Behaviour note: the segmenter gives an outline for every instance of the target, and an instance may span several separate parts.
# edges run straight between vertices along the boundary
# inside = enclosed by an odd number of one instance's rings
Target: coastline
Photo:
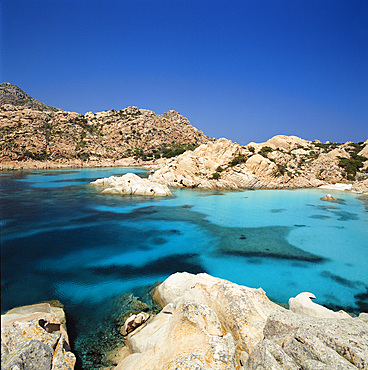
[[[84,161],[76,159],[61,162],[57,161],[39,161],[35,160],[21,161],[8,161],[0,162],[0,171],[33,170],[57,169],[78,168],[88,168],[111,167],[144,167],[154,165],[157,163],[154,161],[144,161],[140,159],[128,158],[124,158],[119,160],[106,159],[97,161]]]
[[[35,160],[19,161],[8,161],[0,162],[0,172],[11,171],[33,170],[76,169],[86,168],[131,167],[144,167],[148,169],[154,169],[158,163],[156,160],[146,161],[130,157],[118,160],[108,159],[93,161],[84,161],[77,159],[60,161],[39,161]],[[325,184],[318,186],[285,187],[281,186],[277,189],[294,189],[311,188],[338,191],[346,191],[367,196],[368,194],[367,180],[357,181],[353,183],[335,183]]]

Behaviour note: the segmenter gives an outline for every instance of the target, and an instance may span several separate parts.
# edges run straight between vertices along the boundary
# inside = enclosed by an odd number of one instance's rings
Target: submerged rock
[[[166,185],[161,184],[151,181],[147,179],[143,179],[136,175],[132,173],[128,173],[120,177],[114,176],[107,178],[98,179],[90,184],[96,185],[100,185],[106,187],[102,192],[104,193],[115,194],[140,195],[149,196],[163,196],[172,195],[172,194]]]
[[[352,318],[348,315],[343,319],[329,318],[318,318],[295,313],[270,301],[262,289],[249,288],[204,274],[177,273],[172,275],[156,288],[155,297],[164,308],[161,312],[145,325],[138,328],[127,336],[127,348],[131,353],[119,363],[116,369],[214,369],[337,369],[364,369],[368,367],[368,324],[360,318]]]
[[[321,200],[326,201],[330,201],[335,202],[339,200],[330,194],[328,194],[326,195],[322,197],[321,196]]]
[[[62,308],[53,306],[48,303],[41,303],[33,305],[19,307],[11,310],[1,316],[1,369],[66,369],[64,370],[73,369],[76,361],[76,357],[70,350],[68,337],[65,327],[65,314]]]

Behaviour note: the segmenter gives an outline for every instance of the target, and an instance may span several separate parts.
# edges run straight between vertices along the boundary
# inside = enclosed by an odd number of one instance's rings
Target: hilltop
[[[38,167],[114,165],[125,163],[130,164],[140,164],[162,157],[169,157],[182,153],[188,149],[193,149],[199,145],[212,140],[191,125],[188,119],[173,110],[158,116],[151,110],[130,107],[120,110],[109,110],[95,113],[89,112],[83,115],[78,113],[65,111],[50,107],[30,97],[16,86],[4,82],[0,87],[0,163],[3,169],[10,168],[27,168]]]
[[[0,84],[0,105],[9,104],[19,107],[29,109],[33,109],[42,111],[46,110],[47,111],[57,111],[61,109],[53,107],[45,104],[31,97],[27,94],[21,89],[15,85],[5,82]]]

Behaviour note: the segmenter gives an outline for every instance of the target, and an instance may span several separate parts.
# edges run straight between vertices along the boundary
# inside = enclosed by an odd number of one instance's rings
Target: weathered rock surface
[[[270,301],[263,290],[249,288],[203,274],[175,273],[156,288],[155,296],[164,308],[159,314],[135,330],[127,336],[127,344],[130,354],[117,365],[116,369],[233,369],[365,369],[368,365],[368,324],[359,318],[323,319],[297,314],[281,307]]]
[[[73,369],[76,361],[75,355],[70,350],[68,338],[65,327],[65,314],[62,308],[53,306],[48,303],[43,303],[34,305],[19,307],[11,310],[1,316],[1,369],[38,369],[42,370]]]
[[[150,181],[146,179],[141,178],[133,173],[128,173],[120,177],[116,176],[112,176],[108,178],[97,179],[90,184],[103,186],[106,188],[101,192],[105,193],[112,194],[141,195],[148,196],[163,196],[172,195],[172,194],[166,185],[161,184]]]
[[[345,170],[346,163],[340,161],[343,159],[347,160],[363,145],[350,143],[342,144],[322,144],[305,140],[292,136],[278,135],[261,144],[251,143],[244,147],[225,139],[221,139],[204,144],[192,151],[188,151],[170,160],[159,162],[154,172],[149,179],[171,186],[185,187],[242,189],[251,188],[298,188],[315,187],[341,181],[347,176]],[[368,166],[368,157],[365,162]]]
[[[368,366],[368,324],[358,318],[352,318],[336,320],[337,319],[319,319],[297,314],[287,310],[284,311],[274,312],[268,318],[264,330],[264,337],[280,346],[285,354],[291,358],[299,368],[306,369],[366,369]],[[252,359],[253,354],[251,351],[250,360]]]

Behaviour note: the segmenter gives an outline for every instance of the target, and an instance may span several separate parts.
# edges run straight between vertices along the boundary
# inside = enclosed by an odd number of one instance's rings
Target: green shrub
[[[280,164],[277,165],[278,169],[278,173],[282,175],[284,175],[284,174],[286,171],[287,166],[285,165],[278,165]]]
[[[45,150],[44,150],[40,153],[35,153],[27,150],[24,152],[24,156],[34,160],[38,160],[41,161],[49,159],[49,156],[47,155]]]
[[[218,166],[216,170],[216,172],[220,172],[219,173],[224,171],[224,169],[220,166]]]
[[[212,179],[218,180],[221,176],[221,174],[217,172],[214,172],[212,175]]]
[[[192,144],[188,144],[184,145],[180,144],[173,144],[171,147],[167,148],[162,148],[161,151],[163,157],[168,158],[174,157],[179,155],[183,153],[188,150],[193,150],[199,145]]]
[[[360,168],[362,167],[364,163],[362,163],[368,159],[366,158],[358,155],[354,155],[354,157],[350,158],[343,158],[339,157],[340,159],[339,163],[338,165],[343,168],[344,168],[346,177],[349,180],[355,180],[356,173],[359,172]]]
[[[82,153],[78,153],[77,156],[80,159],[84,161],[88,160],[90,156],[90,153],[84,152],[80,152]]]
[[[233,167],[239,164],[244,163],[248,160],[247,159],[244,155],[237,155],[239,156],[235,156],[229,164],[230,167]]]
[[[263,146],[265,147],[262,147],[258,153],[259,154],[265,157],[266,158],[268,158],[268,154],[274,150],[272,148],[268,146]]]
[[[319,148],[323,149],[325,153],[326,153],[336,148],[342,144],[336,142],[334,143],[315,143],[314,145]]]

